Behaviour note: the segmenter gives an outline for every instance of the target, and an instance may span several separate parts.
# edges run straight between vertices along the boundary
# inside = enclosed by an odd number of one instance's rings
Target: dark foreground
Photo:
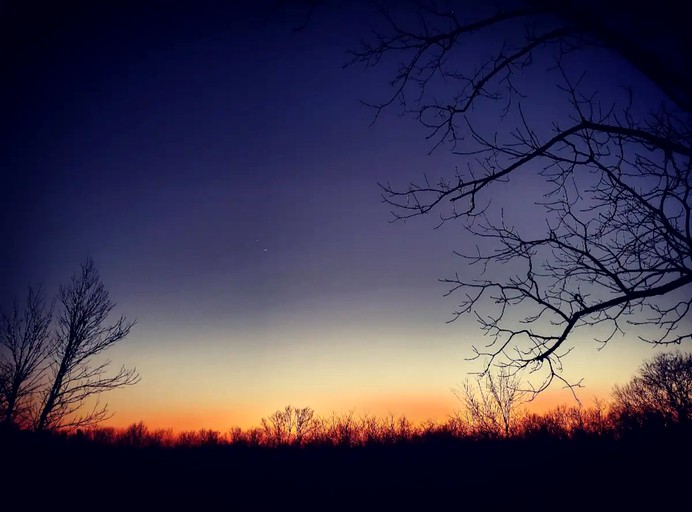
[[[514,509],[603,510],[688,508],[692,493],[692,453],[688,436],[674,435],[616,441],[611,439],[474,441],[453,439],[421,441],[387,446],[356,447],[265,448],[241,446],[209,446],[194,448],[138,448],[99,445],[74,438],[68,439],[11,431],[0,436],[2,486],[23,505],[15,510],[33,510],[42,505],[60,510],[139,509],[208,510],[417,510]]]

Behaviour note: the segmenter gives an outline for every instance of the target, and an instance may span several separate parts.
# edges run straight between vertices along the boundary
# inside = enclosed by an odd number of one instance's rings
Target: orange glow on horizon
[[[260,411],[260,406],[218,408],[197,406],[187,410],[179,409],[164,409],[143,411],[131,410],[120,412],[102,425],[121,429],[142,420],[150,430],[163,429],[171,429],[175,432],[210,429],[225,433],[233,427],[239,427],[245,430],[260,426],[262,418],[271,415],[277,408]],[[382,396],[357,400],[337,400],[334,408],[314,407],[316,415],[326,419],[333,414],[342,415],[351,413],[357,418],[368,415],[383,418],[391,415],[397,418],[404,416],[415,425],[428,421],[443,423],[456,413],[464,409],[461,401],[451,393],[447,395]],[[570,391],[563,389],[545,390],[533,400],[523,405],[521,409],[533,413],[542,414],[561,405],[572,406],[578,405]],[[584,393],[577,393],[583,406],[588,408],[593,406],[594,398],[607,396],[607,393],[595,393],[592,389],[588,396]],[[297,404],[285,404],[300,407],[310,404]],[[354,407],[342,407],[347,403],[353,403]]]
[[[570,407],[578,407],[579,403],[569,389],[549,389],[539,394],[531,401],[526,404],[526,410],[531,413],[542,414],[563,405]],[[575,392],[581,403],[582,407],[587,408],[593,407],[595,399],[604,400],[609,394],[602,390],[590,389],[586,391],[577,389]]]

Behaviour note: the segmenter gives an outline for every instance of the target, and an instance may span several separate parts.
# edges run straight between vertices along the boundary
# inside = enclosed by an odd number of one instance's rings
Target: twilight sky
[[[479,366],[465,360],[481,333],[471,318],[448,324],[456,303],[437,280],[464,268],[452,251],[469,245],[460,228],[451,224],[434,231],[435,218],[391,225],[389,210],[381,201],[377,182],[407,183],[427,172],[435,177],[459,162],[444,148],[431,154],[425,131],[413,121],[387,113],[371,126],[372,112],[359,102],[384,98],[392,68],[343,67],[349,50],[379,21],[366,1],[318,9],[304,30],[291,30],[303,22],[301,9],[271,9],[272,3],[186,2],[183,8],[170,3],[108,3],[100,6],[20,8],[21,1],[3,5],[0,149],[2,172],[0,215],[4,251],[0,252],[2,307],[32,283],[54,293],[90,254],[121,313],[138,321],[130,336],[108,354],[115,364],[135,365],[143,378],[138,385],[108,394],[116,426],[142,420],[154,427],[188,428],[250,426],[283,405],[310,406],[322,414],[345,411],[404,414],[413,419],[441,419],[461,405],[450,391]],[[602,351],[589,339],[578,339],[565,375],[586,378],[579,396],[586,401],[627,380],[652,349],[630,337],[616,338]],[[522,222],[535,222],[519,201],[535,186],[528,180],[496,193]],[[551,389],[541,400],[552,403],[570,398]],[[556,115],[547,85],[544,116]],[[592,67],[617,71],[625,66],[597,61]]]

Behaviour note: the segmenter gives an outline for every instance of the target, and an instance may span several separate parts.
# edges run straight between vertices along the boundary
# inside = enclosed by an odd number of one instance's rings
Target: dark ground
[[[362,510],[509,509],[665,510],[671,507],[688,509],[692,493],[690,437],[673,436],[621,441],[593,439],[563,441],[553,440],[469,441],[449,440],[354,448],[319,447],[274,449],[239,446],[212,446],[196,448],[137,448],[99,445],[77,440],[14,432],[1,435],[0,444],[4,487],[31,511],[42,505],[59,510],[79,509],[270,510]]]

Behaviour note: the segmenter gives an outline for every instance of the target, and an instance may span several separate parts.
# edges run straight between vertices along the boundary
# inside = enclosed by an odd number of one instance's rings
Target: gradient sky
[[[250,426],[283,405],[311,406],[321,414],[346,411],[404,414],[415,420],[443,418],[461,405],[451,391],[480,366],[466,360],[481,333],[471,317],[447,325],[456,303],[439,281],[464,265],[452,252],[468,243],[458,225],[434,230],[434,217],[395,225],[381,200],[377,182],[408,183],[426,171],[435,177],[458,163],[445,149],[430,155],[425,131],[414,122],[387,112],[371,127],[372,113],[359,102],[385,97],[391,68],[343,67],[347,54],[377,20],[367,2],[318,9],[303,31],[294,32],[305,12],[297,8],[272,10],[267,3],[186,2],[186,8],[167,3],[49,6],[27,10],[10,1],[1,17],[3,59],[1,140],[2,307],[30,284],[41,284],[52,294],[91,255],[120,312],[138,321],[130,336],[108,354],[115,364],[135,365],[143,378],[138,385],[108,394],[115,426],[141,420],[154,427],[226,429],[233,425]],[[591,339],[578,338],[565,375],[586,380],[579,396],[586,402],[627,380],[653,349],[631,337],[616,338],[601,352]],[[496,194],[521,216],[522,207],[514,200],[535,185],[528,180]],[[568,394],[549,390],[538,402],[567,401]],[[556,115],[546,100],[545,119]],[[617,65],[598,61],[595,68]]]

